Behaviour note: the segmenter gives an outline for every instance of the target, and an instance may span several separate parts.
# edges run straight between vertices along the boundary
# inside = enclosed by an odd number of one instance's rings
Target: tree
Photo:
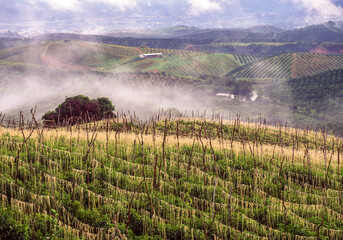
[[[251,82],[244,80],[239,81],[235,82],[235,86],[233,91],[234,93],[234,95],[246,96],[250,96],[251,93],[253,89]]]
[[[42,119],[46,121],[46,124],[56,124],[58,125],[63,122],[67,121],[71,124],[76,124],[80,120],[88,122],[94,120],[100,120],[104,118],[114,117],[114,113],[115,108],[112,103],[109,99],[104,97],[96,99],[90,100],[87,96],[81,95],[66,98],[64,102],[59,105],[54,111],[49,111],[43,115]]]
[[[96,99],[99,105],[100,109],[100,110],[104,117],[112,117],[114,116],[113,111],[114,113],[115,108],[112,103],[108,98],[104,97]]]

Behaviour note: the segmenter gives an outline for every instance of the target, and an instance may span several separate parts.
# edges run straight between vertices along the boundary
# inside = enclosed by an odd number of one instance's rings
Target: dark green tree
[[[236,81],[235,84],[233,92],[234,92],[234,95],[243,96],[250,96],[251,93],[253,89],[251,82],[244,80],[240,80],[242,81]]]
[[[64,122],[68,122],[70,124],[74,124],[81,121],[83,122],[86,121],[100,120],[106,118],[114,117],[114,113],[115,108],[112,103],[108,98],[102,97],[97,99],[91,100],[86,96],[82,95],[76,95],[78,96],[70,97],[66,98],[64,102],[59,105],[54,111],[50,111],[44,114],[42,118],[44,120],[49,124],[59,124]]]
[[[112,103],[108,98],[104,97],[100,98],[98,98],[97,101],[99,105],[100,109],[100,112],[104,115],[102,116],[108,117],[112,117],[114,116],[113,112],[115,111],[115,108]]]

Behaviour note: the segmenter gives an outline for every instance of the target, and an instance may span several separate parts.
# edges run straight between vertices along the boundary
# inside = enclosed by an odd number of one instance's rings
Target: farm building
[[[143,54],[139,55],[139,58],[150,58],[163,57],[163,53],[150,53],[148,54]]]
[[[228,100],[236,98],[233,96],[235,95],[223,93],[217,93],[216,96],[219,97],[224,97]]]

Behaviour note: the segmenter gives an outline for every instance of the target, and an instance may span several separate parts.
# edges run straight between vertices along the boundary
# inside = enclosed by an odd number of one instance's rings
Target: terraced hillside
[[[293,79],[289,79],[274,86],[270,87],[267,91],[272,99],[279,104],[288,106],[296,112],[301,112],[308,116],[310,116],[316,113],[321,115],[321,122],[329,118],[337,122],[343,117],[343,91],[342,93],[343,85],[343,69],[328,71],[316,75]]]
[[[110,45],[99,44],[86,42],[64,42],[62,43],[49,44],[49,45],[44,53],[43,52],[42,58],[45,64],[52,65],[60,63],[64,64],[68,66],[79,66],[85,68],[89,68],[93,69],[111,67],[116,64],[120,63],[120,61],[129,57],[139,56],[139,50],[135,48]]]
[[[240,65],[233,57],[232,55],[220,54],[205,54],[187,55],[186,53],[186,57],[182,56],[170,56],[162,58],[147,59],[132,61],[123,64],[114,69],[115,72],[127,71],[136,72],[146,72],[165,73],[170,75],[181,76],[189,76],[197,78],[201,75],[215,76],[219,76],[225,74],[227,69],[234,69]]]
[[[58,42],[47,42],[39,44],[34,44],[0,51],[0,57],[2,60],[25,63],[43,64],[53,67],[74,70],[84,70],[108,72],[133,72],[138,73],[142,72],[163,73],[171,75],[184,77],[185,76],[198,77],[201,75],[220,76],[242,64],[231,55],[225,54],[207,54],[184,50],[162,49],[149,48],[145,47],[138,48],[77,41],[60,41]],[[160,52],[164,53],[164,57],[160,59],[139,59],[138,55],[144,53],[151,53],[154,52]]]
[[[253,55],[236,55],[235,53],[234,58],[237,60],[243,65],[244,65],[257,61],[262,60],[266,58],[265,56]]]
[[[343,239],[343,208],[342,203],[343,183],[343,172],[340,161],[342,150],[341,140],[324,134],[281,127],[269,127],[261,123],[245,124],[237,120],[230,122],[219,120],[206,121],[202,119],[162,119],[158,117],[146,125],[131,117],[114,119],[104,122],[52,130],[37,128],[26,129],[18,130],[0,128],[0,202],[1,238],[31,239],[32,235],[57,239],[218,239]]]
[[[244,66],[236,69],[228,74],[234,75],[238,78],[246,78],[259,79],[266,78],[283,79],[296,78],[314,75],[325,71],[338,69],[343,67],[343,55],[324,55],[320,54],[300,53],[294,53],[292,54],[287,54],[275,56],[261,61],[251,63]]]

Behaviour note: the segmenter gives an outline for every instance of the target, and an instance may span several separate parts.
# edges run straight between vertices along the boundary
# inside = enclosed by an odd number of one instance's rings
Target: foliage
[[[251,93],[253,89],[251,82],[244,80],[239,80],[241,81],[236,81],[235,84],[233,91],[234,95],[243,96],[250,96]]]
[[[330,70],[335,70],[343,67],[343,57],[340,55],[336,56],[332,55],[317,54],[309,53],[291,53],[287,54],[283,54],[267,58],[267,59],[252,62],[240,67],[236,68],[226,75],[232,75],[237,78],[262,79],[285,79],[306,77]]]
[[[113,112],[115,109],[112,103],[109,99],[104,97],[93,100],[91,100],[87,97],[83,95],[76,95],[78,96],[70,97],[66,98],[64,102],[57,107],[54,111],[49,111],[43,115],[42,119],[48,121],[52,121],[56,124],[59,124],[64,121],[69,121],[70,124],[75,124],[81,119],[89,119],[88,121],[101,119],[106,118],[110,118],[114,116]]]

